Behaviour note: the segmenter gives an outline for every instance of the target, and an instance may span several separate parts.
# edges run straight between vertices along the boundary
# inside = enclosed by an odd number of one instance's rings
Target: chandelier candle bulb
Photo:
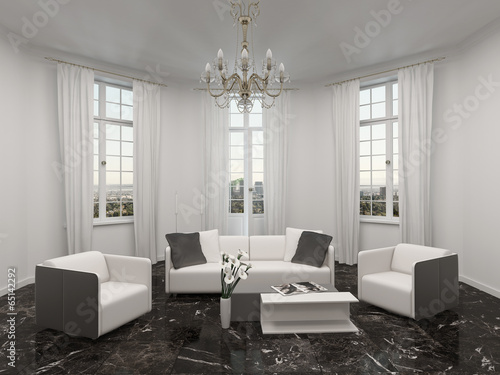
[[[217,56],[218,58],[218,67],[221,72],[223,69],[223,54],[222,49],[219,49]]]
[[[280,73],[284,73],[285,70],[284,65],[283,63],[280,63],[279,70]]]
[[[209,75],[211,68],[211,67],[209,63],[207,63],[205,69],[206,73],[208,73]]]
[[[266,54],[267,64],[267,70],[269,71],[271,70],[272,60],[272,53],[270,49],[268,49]]]

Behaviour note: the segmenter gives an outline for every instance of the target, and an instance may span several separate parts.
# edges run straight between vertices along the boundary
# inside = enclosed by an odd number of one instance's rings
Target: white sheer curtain
[[[286,188],[287,178],[287,129],[291,117],[289,111],[289,91],[283,91],[281,95],[276,99],[275,104],[272,108],[263,110],[264,140],[264,215],[266,234],[271,235],[281,235],[285,233]]]
[[[205,230],[218,229],[220,234],[227,234],[229,203],[229,188],[230,184],[229,167],[229,112],[227,108],[221,109],[215,105],[214,100],[208,93],[204,93],[204,98],[205,120],[205,148],[204,152],[205,156],[204,164],[204,188],[202,206],[205,217]]]
[[[433,63],[428,63],[402,69],[398,71],[399,93],[399,117],[400,129],[399,152],[401,156],[399,174],[400,203],[400,228],[401,242],[425,245],[431,245],[430,196],[430,152],[432,124],[433,76]]]
[[[340,263],[346,263],[350,265],[357,263],[357,255],[359,248],[359,213],[360,207],[359,178],[359,93],[360,89],[359,80],[354,80],[333,86],[333,113],[334,159],[334,213],[335,226],[333,236],[333,242],[335,246],[335,252]]]
[[[134,217],[135,251],[136,256],[150,258],[153,264],[157,262],[156,225],[157,225],[159,160],[160,136],[160,86],[141,81],[133,80],[134,114],[133,132],[134,138],[134,176],[133,180],[134,196]]]
[[[92,244],[93,217],[93,96],[94,74],[93,70],[78,67],[67,64],[58,64],[57,69],[58,99],[58,113],[60,144],[62,163],[59,176],[64,179],[65,193],[68,253],[72,254],[91,250]]]

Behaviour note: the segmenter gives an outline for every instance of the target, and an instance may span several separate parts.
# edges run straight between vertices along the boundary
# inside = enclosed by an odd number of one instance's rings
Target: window
[[[229,123],[230,129],[230,178],[231,182],[229,200],[230,198],[230,213],[235,214],[243,214],[250,210],[252,214],[264,214],[264,150],[262,116],[262,110],[259,102],[256,101],[251,113],[240,113],[234,100],[230,107],[230,119]]]
[[[114,221],[121,218],[133,216],[133,94],[131,89],[101,82],[95,82],[94,87],[94,221]]]
[[[399,215],[398,163],[398,83],[393,81],[383,84],[360,89],[360,214],[362,218],[381,218],[398,221]]]

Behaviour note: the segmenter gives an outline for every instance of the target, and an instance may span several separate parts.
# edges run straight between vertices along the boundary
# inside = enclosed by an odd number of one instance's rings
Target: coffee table
[[[359,302],[350,292],[319,292],[317,293],[298,294],[289,296],[283,296],[278,293],[261,293],[260,318],[263,334],[308,333],[349,332],[358,332],[357,328],[350,320],[350,303]]]
[[[255,285],[246,289],[244,284],[241,287],[236,289],[231,298],[231,321],[260,321],[260,309],[261,307],[260,298],[261,293],[268,293],[273,294],[278,293],[270,286],[266,284],[264,285]],[[337,292],[337,289],[331,284],[320,284],[330,292]]]

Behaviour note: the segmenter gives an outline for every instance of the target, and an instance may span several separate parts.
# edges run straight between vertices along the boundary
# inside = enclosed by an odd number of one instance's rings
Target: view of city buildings
[[[360,188],[360,215],[371,216],[387,216],[386,198],[387,198],[386,194],[387,188],[384,186],[380,186],[376,192],[377,187],[373,187],[373,193],[371,188]],[[396,190],[393,195],[393,217],[399,217],[399,192]]]
[[[245,213],[244,193],[245,189],[244,184],[244,179],[242,178],[231,181],[230,192],[230,213]],[[252,194],[252,202],[253,214],[264,214],[264,191],[263,182],[256,180]]]
[[[133,190],[131,185],[107,185],[106,204],[106,217],[133,216]],[[94,191],[94,218],[99,218],[99,198],[97,190],[96,188]]]

